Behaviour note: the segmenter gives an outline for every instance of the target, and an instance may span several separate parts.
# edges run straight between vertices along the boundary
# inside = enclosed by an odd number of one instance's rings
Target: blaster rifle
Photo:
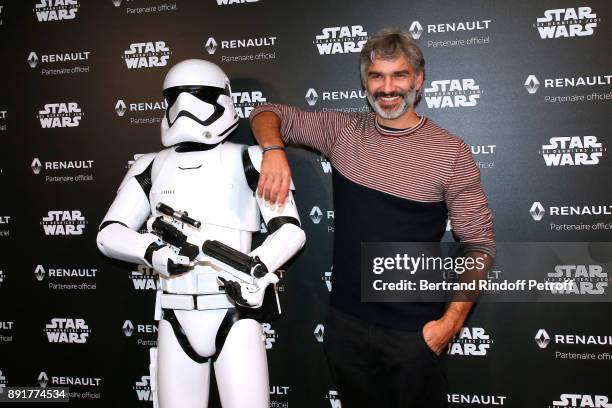
[[[238,305],[248,307],[241,312],[245,318],[252,318],[260,322],[275,320],[280,314],[280,305],[274,284],[278,283],[278,275],[269,273],[265,265],[257,256],[252,257],[216,240],[205,240],[201,248],[187,241],[188,237],[171,223],[165,220],[163,216],[157,216],[150,225],[151,232],[160,237],[162,241],[179,249],[178,255],[189,258],[188,264],[193,267],[201,263],[195,259],[201,253],[208,257],[212,266],[222,270],[227,275],[234,279],[225,279],[222,275],[217,278],[224,284],[226,292]],[[202,222],[189,217],[186,212],[176,211],[166,204],[159,203],[156,207],[161,213],[177,221],[186,223],[199,229]],[[259,299],[260,308],[255,309],[247,309],[253,305],[253,299]],[[239,283],[235,280],[243,282]]]
[[[185,256],[192,262],[192,266],[196,266],[194,262],[200,251],[205,255],[223,264],[223,270],[230,268],[255,278],[263,278],[268,272],[267,268],[257,256],[252,257],[237,250],[217,240],[206,240],[203,244],[201,248],[191,243],[187,242],[187,236],[172,224],[164,220],[161,215],[155,219],[151,225],[152,232],[160,237],[164,242],[173,246],[179,249],[179,256]],[[187,223],[198,228],[201,226],[201,222],[192,218],[188,217],[186,212],[178,211],[163,203],[157,203],[156,209],[163,209],[162,213],[178,221]],[[241,277],[243,281],[245,277]]]

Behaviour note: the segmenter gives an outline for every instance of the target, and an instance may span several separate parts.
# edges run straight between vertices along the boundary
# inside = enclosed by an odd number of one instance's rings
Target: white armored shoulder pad
[[[155,180],[160,172],[169,156],[174,152],[174,148],[169,148],[162,150],[156,154],[151,171],[151,180]]]
[[[261,166],[263,155],[261,147],[257,145],[253,145],[248,147],[248,154],[254,168],[260,173],[261,171]],[[295,187],[293,181],[291,179],[290,190],[295,190]]]
[[[139,157],[132,165],[129,169],[121,183],[118,190],[121,190],[125,185],[131,178],[143,173],[153,161],[158,153],[148,153]]]
[[[117,195],[102,221],[100,225],[101,229],[110,222],[118,222],[133,230],[137,230],[147,218],[150,213],[150,207],[148,195],[151,184],[151,167],[156,157],[157,153],[151,153],[143,155],[136,160],[127,172],[117,192]]]

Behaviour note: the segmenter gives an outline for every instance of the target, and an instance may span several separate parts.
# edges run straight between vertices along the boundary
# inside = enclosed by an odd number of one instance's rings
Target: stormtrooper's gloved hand
[[[224,284],[226,294],[238,305],[250,308],[258,308],[262,306],[266,289],[268,285],[277,283],[279,279],[277,275],[272,273],[268,273],[263,277],[255,280],[254,284],[225,279],[219,275],[218,279]]]
[[[169,277],[187,272],[192,268],[189,257],[178,254],[170,247],[162,244],[152,243],[147,249],[144,257],[150,266],[161,275],[165,277]]]

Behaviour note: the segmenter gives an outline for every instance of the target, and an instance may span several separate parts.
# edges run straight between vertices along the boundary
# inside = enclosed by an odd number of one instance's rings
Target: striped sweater
[[[423,117],[417,125],[409,129],[397,130],[379,126],[373,112],[352,114],[333,112],[311,112],[284,105],[262,105],[253,110],[251,118],[263,111],[272,111],[281,118],[281,134],[285,143],[304,145],[319,151],[328,157],[333,167],[334,233],[334,268],[331,301],[332,306],[376,324],[406,330],[418,330],[425,322],[441,317],[444,305],[437,304],[391,303],[361,303],[360,298],[360,242],[422,242],[439,241],[445,232],[447,216],[450,220],[454,233],[468,249],[494,254],[495,249],[492,214],[482,187],[479,171],[465,142]]]

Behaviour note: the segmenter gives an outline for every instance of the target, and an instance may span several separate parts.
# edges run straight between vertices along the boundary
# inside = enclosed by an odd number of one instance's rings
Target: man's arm
[[[287,199],[291,180],[291,172],[285,151],[279,149],[264,152],[257,189],[257,195],[271,203],[277,203],[282,207]],[[262,148],[273,146],[285,146],[280,133],[281,121],[279,117],[274,113],[270,111],[264,111],[255,116],[251,120],[251,125],[252,131],[257,141]]]
[[[436,354],[440,355],[453,337],[463,326],[466,319],[475,302],[467,299],[474,299],[477,295],[475,292],[468,294],[462,294],[459,296],[460,300],[450,302],[444,314],[440,319],[428,322],[423,328],[423,336],[427,344]],[[463,282],[469,282],[475,280],[484,279],[493,262],[493,257],[487,253],[481,252],[470,252],[466,254],[466,258],[481,259],[484,266],[466,270],[459,281]]]
[[[483,266],[471,269],[462,274],[460,278],[460,282],[468,282],[481,279],[486,279],[486,275],[494,259],[495,253],[495,245],[492,213],[488,206],[487,201],[480,178],[480,173],[474,162],[470,149],[465,143],[461,143],[453,168],[446,187],[445,200],[449,210],[449,216],[454,233],[460,238],[460,242],[466,253],[466,257],[475,258],[481,258],[482,262],[475,264]],[[428,322],[423,328],[423,334],[426,342],[436,353],[440,354],[451,339],[462,327],[474,303],[477,293],[460,293],[455,297],[461,300],[451,301],[444,315],[438,320]]]
[[[340,112],[328,112],[306,111],[290,106],[273,104],[271,105],[260,105],[252,111],[250,118],[253,134],[260,145],[264,148],[272,146],[283,146],[287,144],[295,144],[307,146],[329,157],[339,135],[344,127],[349,123],[351,116]],[[281,150],[269,150],[264,153],[262,168],[257,191],[258,195],[270,203],[283,205],[286,200],[291,178],[291,174],[285,153]]]

